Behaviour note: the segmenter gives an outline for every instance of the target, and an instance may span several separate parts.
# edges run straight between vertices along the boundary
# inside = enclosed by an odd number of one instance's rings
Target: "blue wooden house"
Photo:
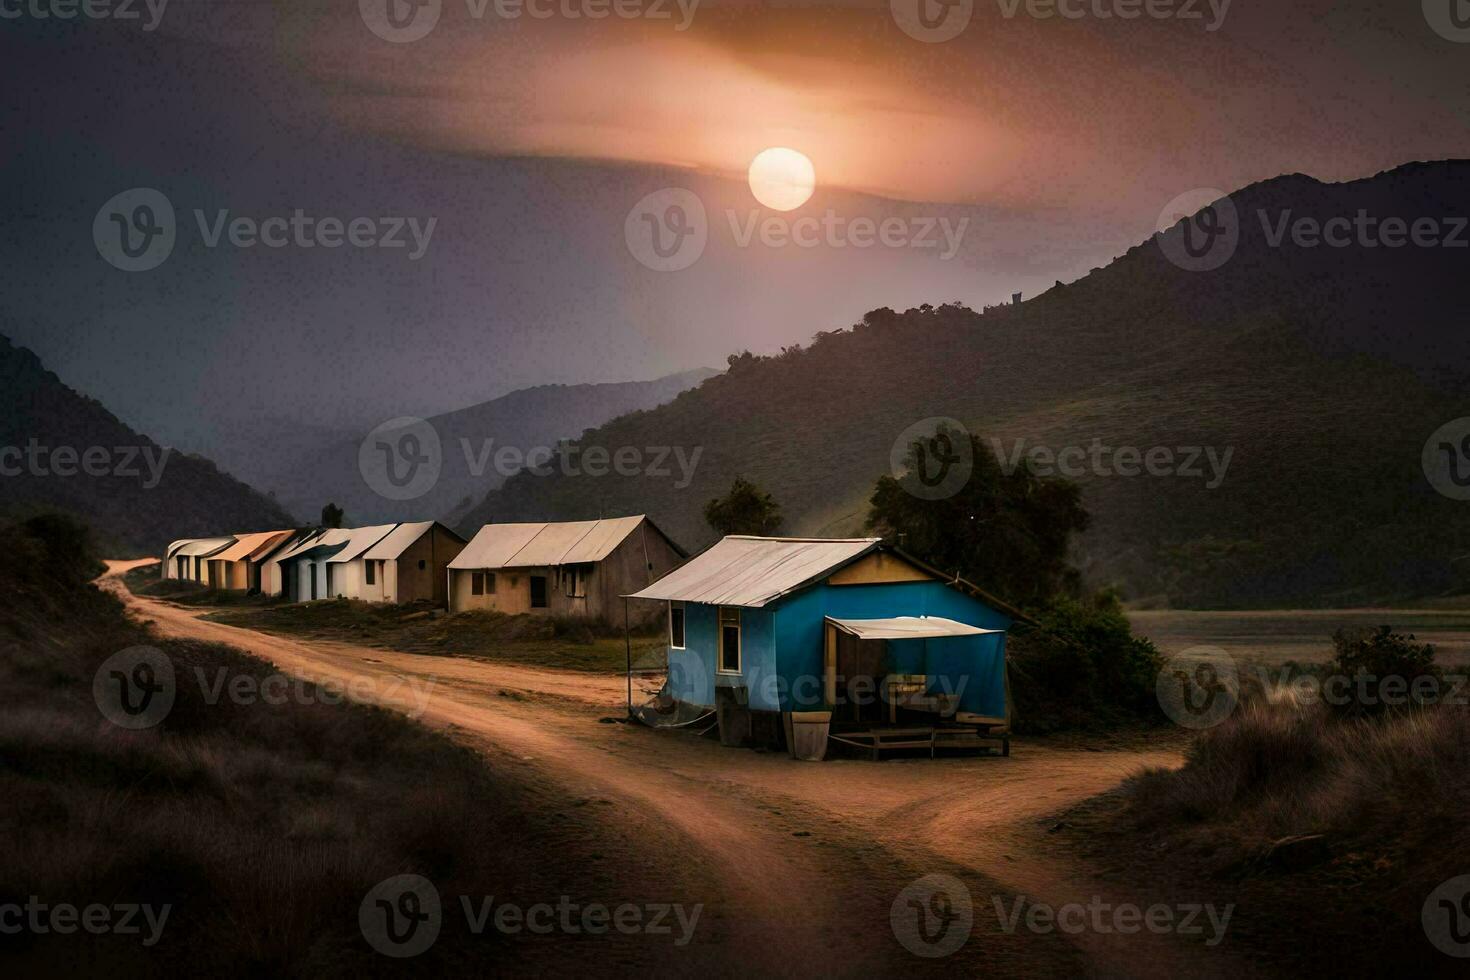
[[[660,701],[687,716],[690,708],[714,710],[726,744],[783,743],[798,758],[821,759],[831,738],[876,753],[885,749],[990,745],[1008,752],[1009,713],[1005,661],[1006,632],[1021,613],[973,586],[940,573],[878,539],[812,539],[730,536],[630,598],[667,602],[669,631],[668,679]]]

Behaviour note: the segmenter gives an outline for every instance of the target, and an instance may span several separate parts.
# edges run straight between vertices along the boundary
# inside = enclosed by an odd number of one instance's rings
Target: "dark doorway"
[[[886,665],[887,655],[886,640],[864,640],[839,630],[837,634],[836,668],[838,688],[838,702],[836,717],[842,720],[876,722],[885,721],[885,712],[879,693],[881,682],[888,672]]]
[[[530,576],[530,604],[532,609],[540,609],[547,608],[547,578],[543,576]]]

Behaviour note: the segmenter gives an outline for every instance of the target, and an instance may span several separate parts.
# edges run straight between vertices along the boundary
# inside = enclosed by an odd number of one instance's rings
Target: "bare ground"
[[[166,635],[229,643],[304,679],[357,685],[362,698],[402,709],[474,746],[498,769],[521,781],[547,810],[561,813],[572,831],[615,848],[622,865],[649,869],[616,882],[620,901],[703,901],[696,940],[673,961],[691,972],[871,976],[896,970],[1017,976],[1264,976],[1226,942],[1214,948],[1178,935],[1038,932],[1003,928],[995,903],[1010,909],[1017,896],[1055,906],[1096,900],[1149,904],[1158,897],[1121,891],[1048,835],[1056,814],[1114,786],[1144,766],[1178,766],[1179,750],[1142,745],[1096,751],[1049,742],[1018,741],[1010,756],[882,762],[839,760],[803,765],[780,755],[722,748],[716,741],[599,720],[623,715],[626,689],[621,677],[413,654],[321,641],[306,642],[201,620],[202,611],[131,595],[116,577],[135,563],[111,562],[102,583]],[[929,873],[949,873],[964,882],[974,899],[974,928],[963,949],[942,960],[919,959],[898,943],[890,923],[890,907],[904,886]],[[647,966],[634,952],[599,965],[620,973]]]

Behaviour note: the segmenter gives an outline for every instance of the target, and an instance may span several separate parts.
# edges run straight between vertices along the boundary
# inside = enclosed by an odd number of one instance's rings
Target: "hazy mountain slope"
[[[1206,477],[1087,475],[1079,477],[1096,520],[1079,555],[1093,584],[1118,583],[1131,597],[1159,597],[1178,605],[1362,602],[1442,591],[1457,585],[1451,562],[1470,541],[1470,506],[1435,493],[1421,472],[1420,449],[1439,425],[1470,412],[1463,381],[1470,363],[1470,282],[1466,248],[1300,247],[1268,236],[1282,218],[1353,216],[1456,218],[1470,213],[1470,163],[1412,164],[1366,180],[1330,185],[1296,174],[1254,185],[1230,195],[1241,217],[1239,245],[1231,259],[1213,272],[1190,272],[1170,263],[1156,240],[1146,241],[1103,269],[1021,305],[979,314],[955,307],[869,314],[861,324],[777,358],[736,358],[729,372],[655,411],[613,421],[582,441],[608,447],[673,444],[703,451],[691,486],[645,477],[517,477],[488,499],[473,518],[570,518],[646,510],[688,547],[710,541],[700,508],[740,473],[768,487],[786,507],[788,532],[848,532],[861,525],[868,490],[889,465],[890,448],[908,425],[931,416],[953,416],[1002,448],[1045,446],[1211,447],[1232,453],[1223,483],[1206,490]]]
[[[64,385],[32,352],[0,336],[0,514],[21,516],[45,509],[59,509],[90,523],[104,552],[122,557],[160,552],[169,541],[179,537],[290,527],[292,521],[276,503],[220,470],[210,460],[166,450],[123,424],[100,404]]]
[[[518,390],[496,399],[426,419],[437,435],[441,467],[438,479],[425,494],[405,500],[387,499],[370,486],[359,466],[359,451],[368,432],[296,449],[283,455],[258,478],[261,486],[274,492],[283,505],[304,520],[316,519],[324,503],[332,500],[344,507],[349,523],[429,519],[456,520],[515,469],[498,472],[495,453],[506,446],[524,453],[572,437],[621,415],[657,406],[717,373],[710,369],[699,369],[641,382],[570,385],[546,385]]]

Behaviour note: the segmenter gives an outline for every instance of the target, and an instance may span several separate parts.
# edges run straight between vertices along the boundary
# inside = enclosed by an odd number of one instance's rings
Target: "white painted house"
[[[378,570],[375,562],[369,570],[364,558],[365,553],[397,528],[396,523],[346,529],[347,536],[342,545],[320,561],[320,572],[323,576],[321,595],[328,598],[345,597],[382,601],[381,578],[374,573]],[[372,584],[366,581],[372,577]]]
[[[466,547],[466,540],[440,522],[404,522],[364,553],[361,559],[361,584],[358,597],[368,601],[403,603],[424,600],[443,606],[446,601],[446,583],[449,564]]]
[[[293,601],[306,601],[326,597],[328,586],[325,559],[340,550],[350,536],[350,529],[324,529],[317,534],[278,554],[271,563],[277,567],[280,592]]]
[[[198,582],[208,584],[207,558],[231,546],[236,539],[231,536],[206,538],[184,539],[174,542],[168,547],[163,564],[163,577]]]

